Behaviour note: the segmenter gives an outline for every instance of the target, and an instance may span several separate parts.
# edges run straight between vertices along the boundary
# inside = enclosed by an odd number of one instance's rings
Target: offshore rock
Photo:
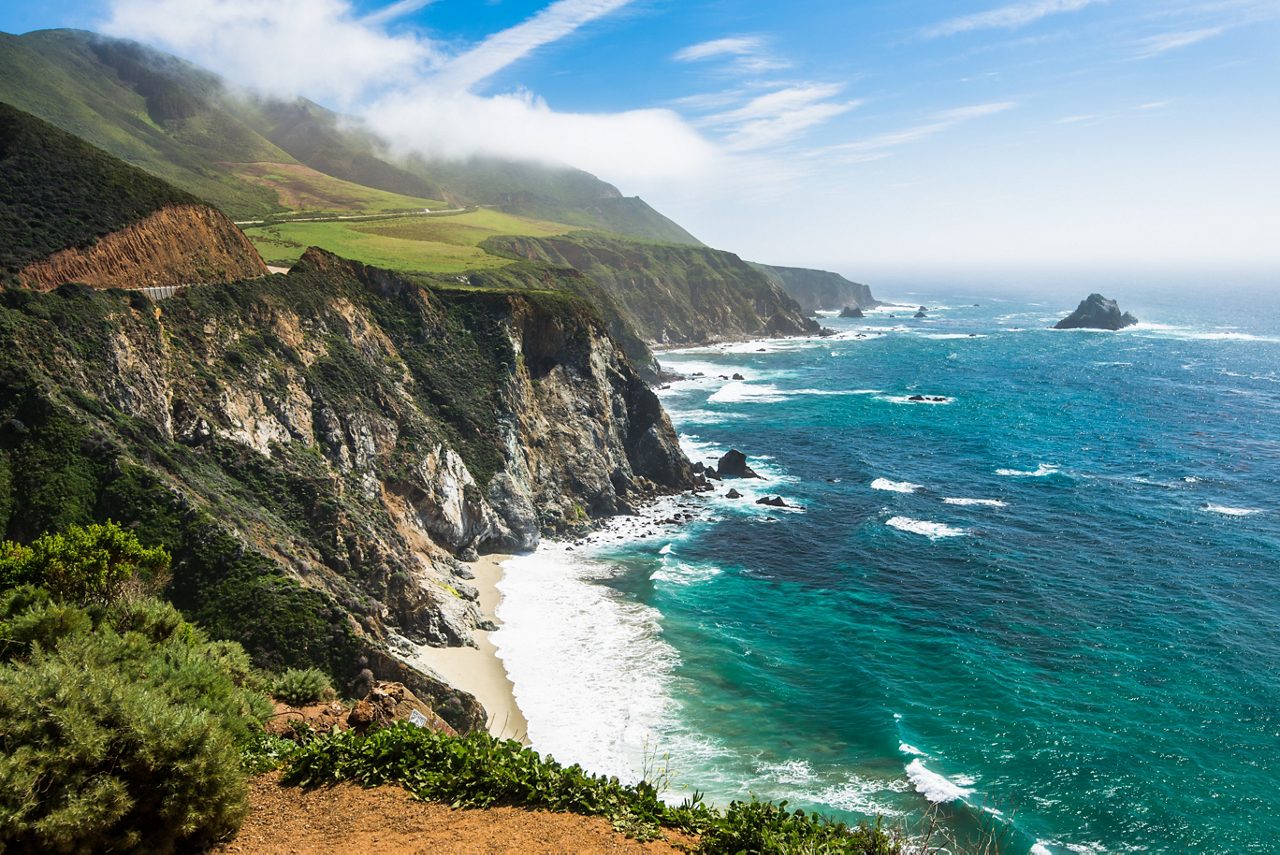
[[[717,474],[722,478],[760,478],[758,474],[747,465],[747,459],[745,455],[736,449],[732,449],[719,459],[717,467]]]
[[[845,306],[841,309],[839,316],[840,318],[849,319],[860,319],[866,316],[860,307]]]
[[[1075,311],[1055,325],[1054,329],[1095,329],[1115,331],[1138,323],[1138,318],[1127,312],[1122,313],[1116,301],[1104,297],[1100,294],[1093,293],[1080,303]]]

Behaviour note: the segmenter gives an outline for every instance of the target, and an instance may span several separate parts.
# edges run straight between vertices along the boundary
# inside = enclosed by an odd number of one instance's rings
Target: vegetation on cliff
[[[640,242],[581,232],[563,236],[542,238],[509,236],[490,238],[481,245],[495,254],[575,269],[592,279],[610,298],[625,323],[647,341],[665,344],[693,344],[725,339],[818,332],[818,324],[804,317],[798,304],[758,270],[731,253],[706,248]]]
[[[164,576],[169,558],[162,549],[144,547],[134,536],[113,525],[76,528],[37,539],[28,546],[0,543],[0,849],[52,852],[116,851],[165,852],[204,846],[236,830],[245,810],[246,777],[240,753],[253,744],[271,707],[266,697],[252,688],[249,658],[236,643],[214,642],[170,606],[141,593]]]
[[[20,270],[63,249],[87,247],[97,239],[139,221],[165,207],[196,203],[195,199],[144,172],[118,160],[54,126],[9,105],[0,102],[0,283],[11,282]]]
[[[807,315],[819,310],[838,310],[844,307],[871,308],[878,304],[867,285],[853,282],[836,273],[810,269],[755,264],[754,266],[782,288],[789,296],[796,300]]]

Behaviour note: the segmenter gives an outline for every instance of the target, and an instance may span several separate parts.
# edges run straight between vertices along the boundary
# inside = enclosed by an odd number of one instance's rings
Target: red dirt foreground
[[[250,812],[237,837],[215,851],[222,853],[263,853],[267,855],[300,855],[314,853],[376,852],[380,855],[494,855],[550,855],[564,853],[631,853],[649,855],[674,855],[692,850],[697,839],[669,831],[670,842],[657,841],[642,844],[614,831],[607,819],[504,807],[481,810],[454,810],[446,806],[417,800],[399,786],[365,789],[351,783],[308,790],[280,786],[278,773],[256,778],[250,792]]]

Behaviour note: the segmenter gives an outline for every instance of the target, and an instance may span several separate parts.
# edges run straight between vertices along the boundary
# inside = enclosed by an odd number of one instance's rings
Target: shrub
[[[8,542],[0,544],[0,587],[30,584],[45,588],[56,599],[83,605],[111,603],[118,598],[127,582],[134,579],[150,579],[167,575],[170,559],[164,548],[145,548],[133,534],[110,522],[85,527],[69,526],[65,531],[40,536],[29,546]]]
[[[336,696],[325,672],[312,668],[306,669],[291,669],[285,672],[276,680],[272,693],[278,699],[291,706],[300,707]]]
[[[753,799],[749,802],[733,801],[715,823],[704,833],[699,851],[708,855],[733,855],[746,852],[785,855],[789,853],[857,853],[861,855],[896,855],[902,848],[882,830],[878,824],[853,827],[799,810],[789,811],[785,801],[777,804]]]
[[[164,686],[112,665],[123,640],[108,633],[69,639],[52,652],[36,651],[29,661],[0,669],[0,848],[34,852],[132,851],[160,853],[206,845],[234,831],[244,814],[246,788],[239,755],[230,733],[216,714],[179,700]]]
[[[877,825],[852,827],[817,816],[786,809],[785,803],[735,802],[723,811],[703,805],[698,795],[678,806],[666,805],[651,784],[622,785],[617,779],[587,774],[577,765],[566,767],[513,741],[502,741],[481,732],[458,737],[401,723],[363,736],[347,731],[313,739],[298,747],[283,782],[306,786],[351,781],[368,787],[397,782],[422,799],[447,803],[456,808],[507,805],[606,817],[619,830],[639,839],[654,839],[666,827],[701,835],[703,853],[847,853],[851,855],[900,855],[902,845]]]

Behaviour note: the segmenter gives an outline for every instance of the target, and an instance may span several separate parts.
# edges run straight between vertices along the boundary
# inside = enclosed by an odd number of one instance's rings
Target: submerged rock
[[[1138,323],[1138,319],[1129,312],[1122,313],[1116,301],[1104,297],[1097,293],[1093,293],[1080,303],[1075,311],[1055,325],[1054,329],[1097,329],[1114,331]]]
[[[775,507],[788,507],[787,503],[779,496],[774,496],[772,497],[762,497],[756,501],[756,505],[763,505]]]

